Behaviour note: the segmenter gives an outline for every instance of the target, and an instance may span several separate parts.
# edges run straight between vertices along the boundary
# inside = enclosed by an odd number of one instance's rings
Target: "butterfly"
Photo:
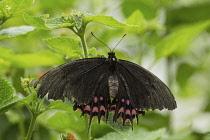
[[[177,107],[175,99],[168,87],[156,76],[144,68],[130,61],[122,60],[117,58],[114,51],[110,51],[108,54],[108,58],[101,57],[97,58],[88,58],[76,60],[56,67],[45,74],[35,83],[35,86],[40,85],[38,92],[38,97],[43,98],[48,92],[48,99],[63,100],[66,98],[70,100],[74,98],[74,104],[73,109],[75,110],[80,109],[83,115],[87,114],[90,116],[89,125],[90,126],[93,117],[97,115],[99,124],[102,117],[108,119],[109,113],[113,111],[113,121],[115,122],[122,117],[123,125],[127,122],[130,122],[133,126],[133,119],[136,118],[138,125],[138,115],[140,114],[144,115],[145,111],[158,109],[160,110],[164,109],[172,110]]]

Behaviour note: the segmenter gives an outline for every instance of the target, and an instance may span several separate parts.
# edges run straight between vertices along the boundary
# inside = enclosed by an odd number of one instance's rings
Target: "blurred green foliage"
[[[0,116],[0,140],[14,140],[24,139],[28,131],[31,118],[29,111],[36,112],[38,117],[35,125],[35,129],[32,138],[34,140],[45,140],[43,139],[55,140],[66,137],[68,133],[72,134],[78,139],[86,139],[88,135],[93,139],[106,139],[115,140],[119,139],[172,140],[210,140],[210,39],[210,35],[209,31],[210,23],[210,0],[191,0],[187,1],[183,0],[119,0],[115,1],[107,0],[78,1],[54,0],[45,1],[39,0],[0,0]],[[120,129],[120,125],[103,122],[99,125],[96,118],[93,121],[90,134],[86,135],[88,116],[80,117],[80,111],[72,111],[72,104],[69,100],[64,103],[60,101],[45,101],[46,106],[40,106],[40,101],[35,94],[37,90],[31,87],[31,79],[22,79],[22,86],[21,83],[21,77],[38,77],[55,66],[77,59],[82,58],[86,56],[80,43],[83,26],[85,26],[85,39],[87,42],[87,57],[93,57],[102,55],[107,56],[108,49],[90,35],[91,30],[95,35],[112,48],[124,34],[127,34],[126,38],[118,45],[115,52],[118,58],[132,61],[152,70],[156,74],[170,87],[177,101],[178,108],[172,112],[168,111],[147,111],[145,116],[140,116],[139,121],[139,125],[134,125],[133,132],[130,125]],[[78,28],[78,32],[75,32],[74,27]]]

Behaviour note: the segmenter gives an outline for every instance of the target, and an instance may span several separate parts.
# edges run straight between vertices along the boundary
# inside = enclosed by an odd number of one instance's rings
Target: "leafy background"
[[[210,82],[210,36],[209,32],[210,22],[210,1],[208,0],[139,0],[94,0],[90,1],[82,0],[78,1],[54,0],[45,1],[39,0],[34,1],[30,0],[2,0],[0,4],[0,78],[0,140],[8,140],[23,139],[26,135],[31,118],[30,111],[30,105],[38,102],[35,95],[35,91],[29,92],[27,86],[27,82],[31,79],[23,79],[21,84],[21,77],[35,77],[36,80],[40,75],[54,67],[63,63],[84,57],[82,50],[79,46],[79,38],[72,31],[65,27],[71,26],[70,22],[61,20],[62,12],[64,16],[70,14],[73,10],[91,13],[85,20],[90,22],[86,29],[85,37],[88,47],[89,57],[93,56],[102,55],[106,56],[109,49],[92,37],[90,33],[91,31],[99,38],[111,47],[114,47],[120,38],[126,33],[127,35],[120,44],[116,48],[117,57],[121,59],[125,59],[139,64],[150,70],[163,80],[171,89],[177,101],[178,108],[173,111],[148,111],[145,116],[140,116],[139,125],[134,125],[134,132],[128,126],[120,128],[113,124],[107,124],[103,121],[100,125],[94,119],[91,129],[91,139],[100,140],[106,139],[113,140],[119,139],[150,140],[160,139],[163,140],[210,140],[210,90],[209,86]],[[57,101],[49,101],[42,114],[38,116],[35,127],[34,133],[31,139],[38,140],[50,139],[57,140],[71,132],[77,139],[87,139],[86,135],[87,117],[80,117],[80,111],[73,112],[71,105]],[[80,26],[79,21],[76,26]]]

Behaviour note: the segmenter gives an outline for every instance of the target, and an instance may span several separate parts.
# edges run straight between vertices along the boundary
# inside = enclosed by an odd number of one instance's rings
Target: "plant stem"
[[[80,37],[82,46],[83,47],[84,57],[87,58],[88,58],[88,53],[87,44],[85,38],[85,32],[84,32],[78,37]]]
[[[19,122],[20,135],[21,139],[24,139],[25,135],[25,130],[24,123],[24,119],[20,119]],[[20,118],[24,118],[23,115],[22,111],[20,110],[23,108],[19,108],[18,111],[18,116],[19,114]]]
[[[70,28],[78,37],[79,35],[80,41],[81,39],[81,43],[83,50],[84,58],[88,58],[88,49],[87,44],[85,38],[85,31],[86,25],[80,30],[79,30],[76,28]]]
[[[28,130],[27,135],[25,140],[31,140],[31,139],[33,132],[36,120],[38,116],[37,114],[31,112],[32,117],[31,120],[30,125]]]

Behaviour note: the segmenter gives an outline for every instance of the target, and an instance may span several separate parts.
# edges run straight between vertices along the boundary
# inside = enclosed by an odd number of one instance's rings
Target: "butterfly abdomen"
[[[108,80],[109,89],[109,93],[110,97],[115,98],[116,94],[118,94],[119,81],[118,80],[117,76],[110,76]]]

